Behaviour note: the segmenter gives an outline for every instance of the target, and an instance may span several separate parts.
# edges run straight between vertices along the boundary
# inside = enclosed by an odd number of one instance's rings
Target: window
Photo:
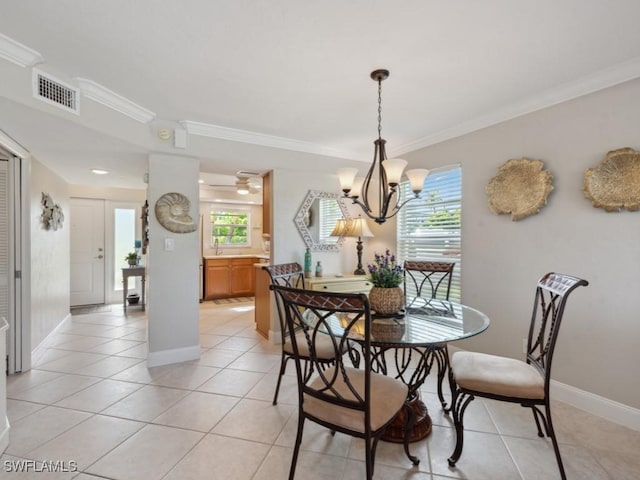
[[[123,208],[114,208],[114,287],[117,292],[123,289],[122,281],[123,283],[121,267],[126,263],[125,256],[129,253],[135,250],[135,235],[136,213],[135,209]],[[128,281],[128,289],[135,288],[135,278],[129,276]]]
[[[319,219],[319,244],[327,243],[331,243],[335,244],[339,239],[330,235],[335,227],[338,220],[344,218],[343,212],[338,201],[334,199],[327,199],[321,198],[319,201],[319,208],[320,212]]]
[[[211,245],[244,246],[250,246],[250,212],[242,210],[213,210],[210,212],[211,230]]]
[[[398,260],[422,260],[455,262],[450,296],[451,300],[460,302],[461,298],[460,280],[462,267],[461,254],[461,166],[455,165],[432,170],[425,180],[421,198],[407,203],[398,214],[397,233]],[[400,185],[402,198],[413,195],[408,181]]]

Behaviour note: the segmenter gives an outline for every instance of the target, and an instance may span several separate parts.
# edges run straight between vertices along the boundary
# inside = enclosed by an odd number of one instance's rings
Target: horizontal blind
[[[319,243],[335,243],[338,241],[338,237],[332,237],[331,234],[338,220],[345,218],[339,204],[335,199],[326,199],[322,198],[319,200],[320,204],[319,210],[320,214],[319,225]]]
[[[461,165],[453,165],[432,170],[425,180],[423,190],[419,199],[408,202],[398,213],[397,236],[398,257],[400,261],[411,260],[455,262],[452,280],[450,299],[459,302],[461,298],[461,287],[460,282],[462,266],[461,247]],[[409,182],[403,182],[400,186],[401,198],[413,197]]]

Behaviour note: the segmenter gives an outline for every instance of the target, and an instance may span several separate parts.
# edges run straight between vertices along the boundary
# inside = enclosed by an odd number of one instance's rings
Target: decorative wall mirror
[[[310,190],[304,200],[294,220],[303,239],[311,251],[337,252],[342,241],[342,237],[331,236],[331,233],[339,219],[350,219],[349,214],[339,194]]]

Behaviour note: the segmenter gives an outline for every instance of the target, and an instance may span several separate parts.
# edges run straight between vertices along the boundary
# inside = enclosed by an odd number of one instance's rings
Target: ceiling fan
[[[237,194],[243,195],[259,193],[262,188],[260,173],[240,170],[241,171],[236,172],[235,184],[208,184],[209,187],[230,189],[235,188]]]

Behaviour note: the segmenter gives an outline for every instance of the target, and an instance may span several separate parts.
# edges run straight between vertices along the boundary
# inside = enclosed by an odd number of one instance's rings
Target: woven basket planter
[[[390,315],[398,313],[402,310],[404,303],[404,291],[399,287],[388,288],[374,287],[369,291],[369,300],[372,310],[374,310],[376,314],[383,315]]]

